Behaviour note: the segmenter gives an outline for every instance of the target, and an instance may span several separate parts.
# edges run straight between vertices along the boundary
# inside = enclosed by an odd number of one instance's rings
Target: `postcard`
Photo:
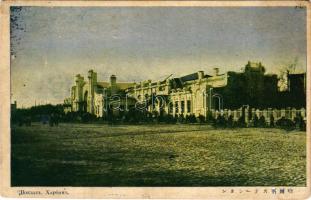
[[[1,146],[1,195],[5,197],[26,198],[50,198],[151,199],[307,199],[310,195],[310,112],[310,45],[310,2],[306,1],[2,1],[0,14],[1,32],[0,64],[1,74],[0,94]]]

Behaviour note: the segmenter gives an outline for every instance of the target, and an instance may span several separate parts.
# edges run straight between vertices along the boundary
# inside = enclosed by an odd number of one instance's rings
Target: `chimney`
[[[110,85],[112,86],[116,86],[116,75],[111,75],[110,80]]]
[[[199,71],[198,73],[198,77],[199,79],[203,79],[204,77],[204,72],[203,71]]]
[[[215,68],[213,69],[214,71],[214,76],[218,76],[219,74],[219,68]]]
[[[88,73],[88,78],[92,78],[93,72],[93,70],[89,70]]]
[[[111,93],[111,95],[115,95],[117,91],[116,82],[116,76],[115,75],[111,75],[110,78]]]

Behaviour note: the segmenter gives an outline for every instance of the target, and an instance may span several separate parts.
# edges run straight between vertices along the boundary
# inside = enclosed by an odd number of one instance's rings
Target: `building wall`
[[[184,115],[182,116],[193,114],[197,116],[201,115],[206,116],[209,109],[210,104],[209,93],[209,88],[214,87],[219,87],[223,86],[227,84],[227,75],[225,74],[223,75],[215,74],[215,76],[209,77],[205,77],[203,72],[199,70],[198,74],[197,79],[183,82],[181,88],[174,88],[172,83],[172,79],[168,79],[161,82],[151,82],[150,80],[141,82],[139,84],[135,85],[133,89],[129,91],[129,95],[135,98],[141,102],[146,101],[150,101],[152,97],[157,96],[160,98],[165,97],[166,101],[162,109],[167,113],[171,114],[174,116]],[[156,111],[161,113],[160,106],[156,104],[157,105],[151,105],[148,109],[148,111]]]
[[[105,113],[104,111],[105,107],[105,101],[104,103],[105,99],[104,94],[99,93],[95,93],[94,96],[94,114],[98,117],[103,117]]]

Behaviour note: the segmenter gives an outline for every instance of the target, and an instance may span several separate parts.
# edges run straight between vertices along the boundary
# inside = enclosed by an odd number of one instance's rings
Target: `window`
[[[174,108],[173,102],[169,102],[169,113],[173,113],[173,108],[174,110],[173,106]]]
[[[178,105],[178,101],[176,101],[175,104],[175,113],[178,113],[179,111]]]
[[[181,101],[181,113],[184,113],[185,107],[185,102],[183,101]]]
[[[189,113],[193,112],[191,110],[191,101],[189,100],[187,100],[187,112]]]

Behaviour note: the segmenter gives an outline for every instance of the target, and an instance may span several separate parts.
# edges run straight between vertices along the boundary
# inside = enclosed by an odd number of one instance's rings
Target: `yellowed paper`
[[[1,3],[1,33],[0,64],[2,85],[0,84],[1,107],[0,112],[1,126],[1,195],[5,197],[32,198],[177,199],[304,199],[310,197],[310,158],[310,47],[310,3],[306,1],[5,1]]]

